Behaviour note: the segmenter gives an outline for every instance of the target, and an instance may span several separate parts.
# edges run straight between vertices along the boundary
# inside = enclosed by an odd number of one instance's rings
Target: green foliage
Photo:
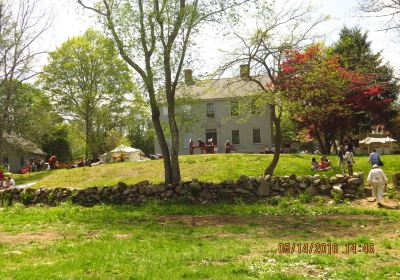
[[[128,95],[134,92],[135,88],[132,82],[131,73],[125,63],[118,57],[118,53],[112,41],[95,31],[89,29],[84,35],[71,38],[55,51],[49,54],[49,61],[40,77],[40,82],[56,106],[56,110],[77,129],[83,132],[85,144],[85,156],[96,156],[104,151],[103,142],[111,128],[120,129],[124,113],[124,103]]]
[[[56,125],[52,130],[48,130],[47,129],[42,141],[43,150],[49,155],[56,155],[58,160],[62,162],[69,161],[73,158],[72,157],[70,142],[68,140],[68,126],[64,124]]]
[[[338,280],[369,279],[396,279],[400,269],[394,264],[399,257],[398,247],[400,238],[387,231],[382,231],[382,227],[395,229],[399,227],[399,212],[384,210],[370,210],[357,206],[304,206],[305,214],[293,213],[290,207],[272,207],[264,204],[240,205],[219,204],[215,205],[197,205],[151,202],[141,206],[120,206],[100,205],[92,207],[81,207],[63,203],[57,207],[23,207],[19,205],[2,209],[0,218],[2,241],[0,248],[1,279],[7,279],[11,274],[14,279],[64,279],[68,278],[93,279],[93,273],[96,279],[204,279],[309,279],[314,278]],[[347,244],[374,243],[377,253],[373,254],[358,253],[354,254],[281,254],[277,253],[278,243],[338,243],[342,252]],[[368,231],[361,233],[359,227],[368,223]],[[373,222],[365,219],[366,215],[372,215]],[[332,223],[332,221],[344,221],[347,223]],[[387,216],[379,215],[387,212]]]
[[[393,67],[388,63],[384,63],[380,52],[374,53],[371,47],[371,43],[368,39],[368,32],[362,32],[359,27],[351,28],[345,27],[341,30],[339,40],[333,46],[332,53],[338,55],[341,66],[353,71],[357,71],[362,73],[374,75],[373,83],[384,88],[384,92],[380,96],[381,99],[387,98],[395,101],[398,95],[399,88],[398,80],[394,78]],[[373,125],[385,123],[387,128],[396,132],[394,120],[398,114],[391,105],[384,110],[373,111],[365,111],[359,112],[350,116],[351,125],[350,129],[357,133],[360,131],[369,131]]]

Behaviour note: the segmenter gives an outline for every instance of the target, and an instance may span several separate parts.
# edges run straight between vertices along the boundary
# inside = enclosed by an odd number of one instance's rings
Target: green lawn
[[[314,202],[305,203],[299,198],[283,198],[273,204],[231,205],[223,204],[204,206],[150,203],[144,206],[98,206],[87,208],[66,204],[51,208],[37,206],[28,208],[18,205],[0,210],[0,279],[52,279],[105,279],[273,279],[338,279],[365,280],[400,279],[400,212],[381,209],[373,209],[350,205],[327,206],[323,198],[314,198]],[[306,243],[316,242],[337,243],[339,247],[339,254],[281,254],[277,252],[278,244],[287,242]],[[375,253],[345,253],[346,243],[373,244]]]
[[[42,172],[25,175],[16,175],[16,180],[17,184],[22,184],[30,182],[37,182],[36,187],[67,187],[82,188],[92,186],[100,186],[113,185],[121,181],[128,183],[135,183],[142,180],[149,180],[156,183],[163,181],[163,168],[162,161],[149,161],[138,163],[125,163],[111,164],[95,167],[88,167],[69,170],[59,170]],[[253,176],[257,176],[262,174],[265,168],[272,159],[272,155],[230,154],[220,154],[218,155],[204,155],[184,156],[180,157],[182,175],[183,179],[188,180],[195,178],[204,181],[212,181],[217,182],[229,179],[234,179],[243,174]],[[310,168],[310,162],[313,155],[289,155],[283,154],[281,158],[275,173],[277,175],[287,175],[293,173],[298,175],[311,174],[316,174]],[[395,172],[400,172],[400,155],[383,155],[382,159],[385,164],[383,169],[391,180],[391,175]],[[370,166],[367,160],[367,156],[356,156],[356,160],[355,171],[362,171],[368,173]],[[335,168],[329,171],[320,173],[330,176],[338,172],[336,156],[329,156]]]

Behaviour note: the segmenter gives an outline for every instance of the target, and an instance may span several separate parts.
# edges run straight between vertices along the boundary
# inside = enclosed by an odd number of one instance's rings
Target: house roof
[[[187,97],[194,98],[202,100],[208,100],[223,99],[244,97],[250,94],[254,94],[262,89],[260,87],[257,83],[251,81],[245,80],[239,77],[234,77],[230,78],[225,78],[212,80],[208,80],[198,81],[193,85],[189,86],[185,84],[181,84],[177,89],[176,93],[177,97]],[[260,76],[256,78],[264,84],[268,83],[268,78],[265,76]]]
[[[3,138],[6,143],[18,150],[20,150],[26,153],[37,155],[41,155],[46,156],[47,154],[31,141],[23,138],[17,135],[16,133],[12,132],[11,133],[3,132]]]

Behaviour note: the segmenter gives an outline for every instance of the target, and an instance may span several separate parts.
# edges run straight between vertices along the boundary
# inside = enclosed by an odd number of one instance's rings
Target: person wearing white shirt
[[[382,207],[382,203],[384,188],[388,182],[388,180],[385,174],[382,169],[378,167],[375,163],[372,167],[371,171],[369,173],[367,180],[370,187],[372,187],[372,193],[375,198],[376,198],[378,207]]]
[[[348,149],[345,154],[344,156],[344,160],[346,161],[348,169],[349,175],[352,176],[353,174],[353,163],[354,165],[353,153]]]
[[[16,182],[15,184],[14,178],[13,180],[9,175],[4,183],[4,187],[7,188],[11,188],[16,186]]]

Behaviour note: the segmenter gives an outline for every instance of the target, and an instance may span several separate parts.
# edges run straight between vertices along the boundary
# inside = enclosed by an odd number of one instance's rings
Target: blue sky
[[[310,0],[320,13],[331,16],[331,20],[323,24],[320,28],[326,35],[326,43],[330,44],[337,39],[340,30],[344,25],[351,27],[358,25],[364,30],[369,31],[369,38],[375,51],[382,51],[385,60],[389,61],[391,65],[395,67],[396,71],[400,73],[400,53],[397,47],[400,34],[380,32],[376,31],[382,26],[382,23],[376,19],[368,18],[362,18],[355,16],[356,12],[355,8],[358,0]],[[95,25],[95,21],[87,18],[92,14],[81,10],[74,0],[65,0],[61,1],[47,0],[41,0],[43,7],[50,11],[54,14],[54,22],[52,27],[41,42],[41,44],[45,43],[47,50],[53,50],[63,42],[73,36],[81,34],[91,25]],[[199,43],[203,63],[196,66],[195,73],[202,73],[212,71],[212,68],[217,66],[221,59],[221,54],[220,50],[225,48],[230,45],[222,39],[213,37],[211,29],[209,34],[205,34],[206,39]],[[45,63],[46,59],[42,59],[41,64]]]

